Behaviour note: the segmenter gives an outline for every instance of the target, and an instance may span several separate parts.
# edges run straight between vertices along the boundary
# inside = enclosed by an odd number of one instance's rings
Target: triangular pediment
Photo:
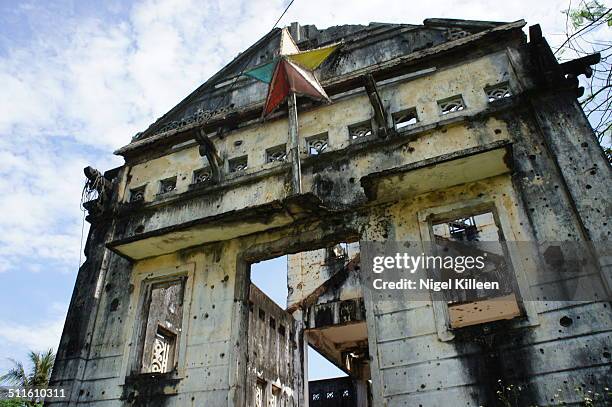
[[[333,43],[342,41],[344,45],[341,51],[336,53],[318,68],[316,75],[322,83],[327,79],[350,74],[355,71],[382,63],[448,42],[457,40],[508,23],[445,19],[426,19],[423,25],[376,23],[366,25],[347,25],[318,29],[314,25],[300,26],[294,23],[291,28],[291,35],[296,42],[290,41],[291,37],[283,36],[283,30],[277,27],[265,35],[238,56],[143,132],[136,135],[132,141],[137,141],[154,135],[196,126],[207,121],[210,116],[238,111],[265,101],[267,93],[267,84],[251,76],[240,75],[245,71],[260,67],[261,75],[266,74],[265,65],[273,61],[282,49],[295,51],[296,47],[301,51],[315,49]]]

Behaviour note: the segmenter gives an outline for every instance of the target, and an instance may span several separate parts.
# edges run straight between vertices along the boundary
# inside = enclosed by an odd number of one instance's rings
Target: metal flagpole
[[[299,150],[298,127],[297,107],[296,96],[294,92],[290,92],[288,99],[288,124],[290,156],[292,167],[292,190],[293,194],[302,194],[301,171],[301,167]]]

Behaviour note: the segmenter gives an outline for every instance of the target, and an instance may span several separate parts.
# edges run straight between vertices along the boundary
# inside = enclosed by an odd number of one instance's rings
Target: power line
[[[241,69],[239,73],[231,83],[229,88],[226,93],[230,94],[240,77],[241,77],[251,61],[254,55],[254,52],[248,58],[246,62]],[[280,21],[287,12],[295,0],[291,0],[273,26],[269,31],[274,30]],[[223,98],[220,98],[218,103],[213,112],[217,111],[220,107],[223,102]],[[207,124],[212,118],[215,115],[213,114],[199,126],[203,126]]]
[[[272,29],[274,29],[288,10],[291,6],[295,0],[291,0],[281,15],[275,23]]]

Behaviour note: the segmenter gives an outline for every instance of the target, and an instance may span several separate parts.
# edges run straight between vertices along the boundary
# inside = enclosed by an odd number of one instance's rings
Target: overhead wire
[[[86,182],[81,195],[80,208],[83,213],[79,254],[79,267],[81,266],[83,247],[85,220],[85,214],[86,210],[84,206],[85,203],[93,200],[99,197],[98,192],[100,185],[103,181],[100,174],[96,179],[92,181],[88,179]],[[233,90],[236,83],[249,65],[253,57],[253,52],[241,69],[240,73],[233,80],[227,92],[229,94]],[[275,22],[273,26],[269,31],[274,30],[290,8],[295,0],[291,0],[285,8],[282,13]],[[220,99],[213,111],[218,111],[224,99]],[[212,113],[200,126],[207,124],[213,116]]]

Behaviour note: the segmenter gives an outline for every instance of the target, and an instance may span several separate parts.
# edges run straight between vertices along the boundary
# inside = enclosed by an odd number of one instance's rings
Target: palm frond
[[[8,372],[0,377],[0,383],[5,383],[11,385],[22,387],[27,387],[29,384],[29,379],[27,374],[22,363],[14,360],[13,359],[9,359],[14,365]]]

